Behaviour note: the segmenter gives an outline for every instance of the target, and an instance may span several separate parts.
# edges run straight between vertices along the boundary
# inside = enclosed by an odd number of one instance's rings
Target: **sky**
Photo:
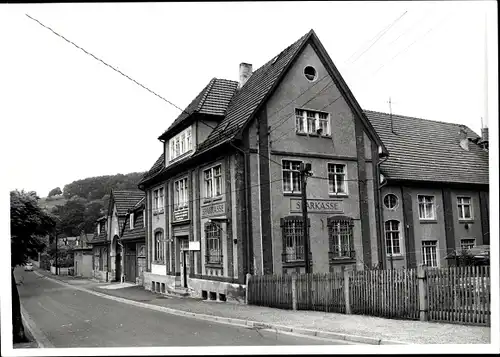
[[[43,197],[52,189],[87,177],[148,170],[162,153],[162,145],[157,139],[179,114],[179,110],[98,61],[26,16],[29,15],[121,71],[181,108],[185,108],[212,77],[238,80],[239,63],[249,62],[257,69],[311,29],[315,31],[363,109],[388,112],[390,97],[393,113],[467,125],[479,134],[484,113],[484,22],[488,12],[489,88],[489,126],[496,125],[498,82],[497,13],[496,2],[484,1],[400,2],[307,2],[178,3],[56,4],[0,4],[0,71],[2,170],[2,184],[7,190],[18,189],[33,190]]]

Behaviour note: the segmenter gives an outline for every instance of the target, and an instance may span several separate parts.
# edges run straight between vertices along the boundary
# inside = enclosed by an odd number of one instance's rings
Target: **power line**
[[[388,61],[384,63],[374,72],[373,72],[371,76],[373,76],[389,63],[391,62],[401,54],[405,52],[417,42],[425,37],[431,32],[435,29],[440,27],[440,26],[446,22],[445,19],[448,20],[451,16],[451,15],[455,13],[451,13],[440,20],[440,22],[429,29],[425,34],[420,37],[416,39],[410,44],[402,50],[400,51]]]
[[[374,37],[375,41],[364,51],[352,61],[351,60],[351,64],[353,64],[375,45],[398,21],[404,16],[405,16],[408,11],[406,11],[401,15],[394,21],[388,26],[381,31]],[[349,60],[352,56],[352,54],[349,58]]]
[[[158,97],[169,104],[180,110],[180,111],[189,115],[190,113],[185,112],[185,111],[168,100],[147,87],[130,77],[106,62],[79,46],[77,44],[58,33],[51,28],[45,25],[38,20],[34,18],[27,14],[25,14],[26,16],[52,32],[69,43],[73,45],[77,48],[81,50],[88,55],[99,61],[108,67],[112,69],[126,78]]]

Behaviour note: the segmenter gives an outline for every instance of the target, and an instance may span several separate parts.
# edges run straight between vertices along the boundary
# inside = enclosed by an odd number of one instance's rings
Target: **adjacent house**
[[[456,262],[445,258],[452,252],[470,249],[478,246],[489,245],[489,190],[488,137],[487,128],[483,129],[482,138],[465,126],[461,125],[369,111],[364,112],[377,131],[390,153],[389,158],[381,164],[381,172],[384,177],[384,183],[381,189],[383,220],[386,259],[385,266],[413,268],[421,264],[433,267],[445,267]]]
[[[131,282],[140,285],[143,283],[143,272],[146,266],[145,231],[145,221],[144,217],[145,203],[145,198],[143,197],[140,201],[136,203],[134,207],[128,210],[121,233],[121,238],[120,240],[123,245],[123,263],[124,281]]]
[[[379,166],[380,158],[388,155],[386,148],[339,73],[313,30],[253,72],[251,64],[240,64],[240,82],[213,78],[187,108],[159,138],[164,147],[162,154],[138,186],[146,192],[146,222],[147,270],[144,274],[146,288],[153,289],[161,283],[171,288],[184,288],[193,295],[220,299],[241,298],[246,274],[284,274],[305,271],[303,228],[309,229],[311,267],[313,272],[339,271],[342,267],[362,269],[371,266],[386,258],[379,255],[378,243],[383,235],[378,222]],[[303,227],[301,200],[300,163],[311,163],[313,175],[308,178],[308,201],[309,219],[307,227]]]
[[[125,247],[121,240],[125,228],[124,224],[129,216],[130,210],[136,207],[139,202],[144,199],[144,193],[138,190],[112,190],[110,196],[108,211],[107,215],[98,219],[96,223],[96,230],[92,241],[94,261],[93,264],[93,277],[101,281],[124,281],[125,277],[124,264],[123,259]],[[133,279],[135,283],[135,276]]]
[[[73,249],[74,255],[74,275],[80,277],[89,278],[93,277],[92,273],[93,267],[93,250],[90,242],[93,238],[93,234],[85,234],[83,231],[77,239],[75,245]]]

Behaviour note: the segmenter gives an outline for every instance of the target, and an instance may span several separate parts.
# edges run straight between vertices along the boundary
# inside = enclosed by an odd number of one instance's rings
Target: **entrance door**
[[[190,261],[189,260],[189,250],[184,250],[183,253],[183,285],[186,289],[188,287],[187,280],[187,279],[189,275],[190,266],[189,265]]]
[[[136,282],[136,269],[137,271],[136,264],[137,261],[136,256],[136,245],[134,244],[130,244],[126,246],[125,261],[124,260],[125,266],[125,280],[129,282],[134,283]]]
[[[189,260],[188,239],[179,239],[180,250],[179,255],[180,270],[181,280],[180,282],[181,286],[187,288],[187,279],[189,275]]]
[[[116,254],[115,264],[116,270],[116,281],[121,282],[121,250],[122,249],[118,248]]]

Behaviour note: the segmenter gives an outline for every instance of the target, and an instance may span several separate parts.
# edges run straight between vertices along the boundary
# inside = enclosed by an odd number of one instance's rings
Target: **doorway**
[[[135,243],[131,244],[128,244],[126,247],[124,267],[125,267],[125,279],[127,282],[136,283],[136,247]]]
[[[179,259],[180,264],[181,286],[187,289],[188,285],[188,279],[190,271],[189,248],[189,242],[188,237],[184,237],[179,239],[180,252]]]

